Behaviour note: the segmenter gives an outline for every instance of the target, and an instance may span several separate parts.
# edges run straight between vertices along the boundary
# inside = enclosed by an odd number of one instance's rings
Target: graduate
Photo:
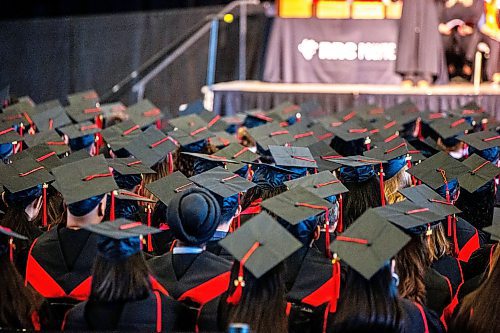
[[[94,225],[87,225],[82,228],[100,236],[97,243],[97,255],[93,267],[91,292],[88,300],[77,305],[67,313],[63,325],[62,330],[72,331],[76,330],[95,331],[113,330],[126,331],[138,331],[173,332],[182,329],[182,318],[184,309],[181,304],[171,298],[163,291],[153,289],[150,274],[141,250],[141,236],[160,231],[158,229],[147,227],[138,222],[121,219]]]

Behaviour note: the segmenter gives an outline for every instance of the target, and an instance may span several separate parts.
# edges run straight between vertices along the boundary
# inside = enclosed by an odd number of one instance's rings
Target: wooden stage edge
[[[484,83],[477,90],[472,84],[466,83],[452,83],[444,85],[434,85],[426,88],[410,87],[407,88],[400,85],[350,84],[322,84],[304,83],[300,84],[296,83],[272,83],[257,81],[233,81],[214,84],[210,87],[206,86],[202,88],[202,93],[215,92],[230,92],[263,93],[261,92],[273,93],[330,94],[374,95],[391,95],[452,96],[500,96],[500,87],[492,85],[491,83]]]

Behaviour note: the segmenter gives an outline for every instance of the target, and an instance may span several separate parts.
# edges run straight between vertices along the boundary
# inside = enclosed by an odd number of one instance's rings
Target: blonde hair
[[[405,175],[407,170],[408,170],[408,166],[406,164],[398,173],[389,179],[384,182],[384,191],[388,204],[393,204],[405,200],[405,198],[402,194],[397,191],[401,189],[409,187],[411,186],[411,178]]]

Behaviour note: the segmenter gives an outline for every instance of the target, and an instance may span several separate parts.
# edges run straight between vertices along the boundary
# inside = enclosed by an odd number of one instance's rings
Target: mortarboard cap
[[[91,232],[105,237],[114,239],[119,240],[134,237],[138,237],[144,235],[153,234],[161,232],[161,230],[156,228],[146,226],[139,222],[135,222],[122,218],[118,218],[117,220],[104,222],[97,224],[86,225],[82,227],[82,228]]]
[[[104,141],[108,144],[109,148],[115,151],[118,151],[126,147],[131,141],[142,133],[140,126],[129,120],[114,125],[102,130],[101,134]]]
[[[113,171],[118,173],[122,175],[135,175],[148,174],[152,174],[157,173],[149,167],[145,165],[141,161],[136,158],[129,157],[127,158],[121,158],[107,159],[108,164],[113,170]]]
[[[474,154],[462,162],[462,163],[471,170],[459,176],[458,179],[461,188],[465,189],[467,192],[472,193],[476,191],[500,174],[500,169],[489,161],[479,156],[479,155]]]
[[[499,147],[500,145],[500,136],[498,133],[489,131],[482,131],[477,133],[469,134],[465,135],[460,138],[460,140],[466,143],[470,146],[480,151],[492,148]]]
[[[255,110],[250,110],[245,112],[246,116],[242,125],[248,128],[249,129],[261,126],[270,123],[277,121],[273,117],[269,116],[266,112],[260,109],[253,109]]]
[[[0,124],[0,144],[7,144],[19,142],[24,140],[24,138],[20,136],[12,126],[5,126],[4,124]]]
[[[108,165],[103,155],[99,155],[94,157],[90,157],[73,163],[66,164],[52,170],[57,183],[58,189],[64,197],[66,204],[70,204],[110,192],[118,188]]]
[[[31,156],[27,156],[17,160],[9,164],[4,164],[0,165],[1,183],[6,189],[12,193],[23,191],[43,184],[48,183],[54,180],[54,178],[44,166],[37,162]]]
[[[62,127],[59,129],[63,134],[67,135],[70,140],[77,139],[88,135],[92,135],[101,131],[101,129],[95,124],[89,121],[83,121],[85,122],[70,125]]]
[[[130,191],[122,189],[118,189],[113,192],[115,199],[130,201],[135,201],[147,203],[153,203],[156,201],[149,198],[145,197],[142,196]]]
[[[325,171],[323,170],[332,171],[338,169],[341,165],[334,162],[335,159],[342,157],[342,156],[323,141],[321,141],[308,146],[308,147],[313,157],[317,163],[318,169],[320,171]]]
[[[167,206],[169,205],[170,201],[176,194],[193,187],[198,187],[195,183],[182,174],[180,171],[177,171],[165,177],[153,182],[146,185],[146,189],[152,193],[156,197]]]
[[[407,200],[403,201],[381,207],[374,208],[375,212],[382,217],[408,233],[413,234],[421,234],[425,232],[431,224],[439,223],[447,215],[439,215],[434,211],[427,207],[423,207]]]
[[[469,168],[462,163],[454,159],[445,152],[439,152],[422,162],[414,166],[407,171],[416,178],[435,190],[445,185],[445,177],[448,182],[457,179],[461,175],[468,172]]]
[[[160,120],[163,116],[160,109],[148,100],[145,99],[131,106],[126,109],[126,113],[129,117],[129,120],[143,128],[153,124],[158,120]]]
[[[269,145],[284,145],[290,143],[294,141],[293,137],[287,129],[282,127],[277,123],[268,124],[248,129],[250,136],[254,138],[259,148],[264,152],[269,150]]]
[[[57,153],[48,146],[44,144],[35,146],[21,152],[13,155],[8,158],[12,161],[16,161],[24,158],[29,155],[32,158],[37,162],[43,166],[49,171],[63,164],[57,155]]]
[[[67,164],[79,161],[90,157],[90,156],[89,152],[85,149],[81,149],[81,150],[76,151],[61,159],[61,161],[63,164]]]
[[[178,129],[178,130],[168,132],[167,134],[178,142],[181,147],[189,151],[194,152],[199,152],[203,150],[207,143],[207,139],[213,136],[211,132],[207,130],[200,131],[186,132],[182,130]]]
[[[248,161],[255,162],[259,157],[259,155],[254,153],[247,147],[245,147],[237,143],[233,143],[228,146],[224,148],[213,154],[215,156],[223,157],[229,159],[235,160],[240,163],[236,164],[230,163],[226,165],[227,170],[231,172],[235,172],[239,170],[244,167],[244,161]]]
[[[194,174],[200,174],[216,167],[224,167],[228,164],[233,164],[238,165],[239,163],[237,161],[214,155],[205,154],[199,153],[181,152],[181,154],[190,156],[194,158],[193,166],[193,170]]]
[[[386,109],[385,114],[389,116],[391,119],[395,120],[399,123],[405,125],[413,122],[417,120],[421,116],[420,112],[418,108],[411,100],[408,99],[403,102]]]
[[[150,127],[144,132],[135,138],[124,148],[131,154],[145,165],[150,167],[167,157],[169,153],[173,153],[177,148],[176,142],[177,141],[166,135],[154,127]]]
[[[217,195],[223,198],[227,198],[246,191],[255,186],[255,184],[238,175],[230,172],[221,167],[217,167],[189,178],[189,180]]]
[[[493,220],[493,224],[490,226],[483,228],[483,230],[491,235],[492,240],[499,241],[500,241],[500,208],[495,207],[494,210]]]
[[[277,166],[284,167],[307,168],[316,168],[317,166],[316,162],[313,157],[309,149],[305,147],[289,147],[269,145],[269,149],[271,154]]]
[[[202,128],[207,127],[207,122],[200,117],[199,115],[195,114],[186,115],[168,120],[169,124],[175,128],[182,130],[189,133],[196,131]]]
[[[386,143],[385,142],[377,143],[375,148],[364,152],[364,157],[365,156],[382,161],[387,162],[391,160],[395,159],[401,156],[406,156],[408,153],[407,144],[405,140],[401,138],[396,139]]]
[[[428,208],[432,211],[439,215],[445,216],[455,214],[462,213],[457,207],[452,204],[445,201],[443,197],[426,185],[422,184],[417,186],[400,189],[399,192],[404,195],[407,199],[416,204],[422,207]]]
[[[240,261],[247,270],[257,279],[261,277],[296,251],[303,245],[291,235],[287,230],[265,213],[261,213],[251,219],[236,231],[229,235],[219,242],[219,245],[229,252],[236,260]]]
[[[95,104],[99,102],[99,97],[95,90],[91,89],[92,90],[88,90],[74,93],[67,96],[67,99],[70,104],[78,104],[82,102],[90,102]]]
[[[293,189],[297,187],[301,187],[309,191],[315,195],[321,198],[325,199],[325,198],[343,193],[348,192],[348,190],[331,172],[327,171],[323,171],[316,174],[312,174],[307,176],[285,182],[285,183],[289,189]]]
[[[31,118],[36,127],[39,132],[48,131],[46,130],[51,130],[73,123],[66,114],[61,106],[57,106],[59,107],[49,109],[45,111],[37,113],[31,115]]]
[[[292,189],[266,200],[261,203],[262,207],[269,211],[290,224],[295,225],[309,218],[320,214],[332,208],[333,204],[319,197],[307,190],[301,187],[296,187]]]
[[[448,117],[450,118],[437,119],[430,124],[431,129],[435,131],[441,138],[445,140],[448,139],[463,135],[469,130],[473,128],[465,118]]]
[[[359,120],[352,120],[339,126],[334,129],[335,136],[339,138],[345,142],[349,142],[357,140],[362,140],[367,138],[371,136],[372,134],[366,124]]]
[[[331,251],[341,260],[368,280],[374,275],[392,258],[412,239],[410,237],[376,213],[373,209],[370,209],[355,221],[342,235],[337,237],[333,242],[331,246]]]
[[[80,123],[78,122],[90,121],[94,120],[98,116],[102,115],[102,109],[97,106],[95,102],[88,100],[82,100],[68,106],[63,109],[69,117],[75,122]]]
[[[30,115],[33,114],[41,113],[52,110],[56,109],[58,110],[62,108],[62,105],[59,100],[55,99],[54,100],[50,100],[42,103],[36,104],[33,108],[29,113]]]
[[[40,145],[45,145],[47,146],[58,155],[62,155],[71,151],[69,147],[55,130],[43,131],[45,132],[36,133],[33,135],[29,135],[25,137],[25,144],[30,148]]]
[[[232,144],[238,143],[238,139],[234,136],[226,132],[213,132],[213,137],[209,139],[210,143],[215,146],[221,149],[228,146]]]
[[[295,124],[286,128],[292,134],[294,139],[293,146],[298,147],[307,147],[319,141],[319,140],[316,136],[316,134],[313,129],[308,127],[302,122],[296,123]],[[325,128],[322,133],[327,132]],[[318,125],[315,126],[318,127]]]
[[[407,142],[408,155],[410,156],[412,161],[415,162],[417,162],[422,161],[426,159],[426,157],[423,153],[423,151],[418,149],[410,143]]]
[[[229,126],[229,124],[224,121],[220,115],[216,114],[215,113],[204,109],[199,114],[199,115],[206,123],[207,128],[214,132],[225,132]]]

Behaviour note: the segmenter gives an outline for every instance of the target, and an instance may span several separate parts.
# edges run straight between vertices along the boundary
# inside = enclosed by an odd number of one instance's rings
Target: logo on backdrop
[[[396,61],[396,43],[392,42],[336,42],[322,41],[318,42],[313,39],[303,39],[297,47],[299,52],[301,53],[305,60],[310,61],[317,55],[320,60],[341,60],[352,61],[356,60],[373,61]]]

